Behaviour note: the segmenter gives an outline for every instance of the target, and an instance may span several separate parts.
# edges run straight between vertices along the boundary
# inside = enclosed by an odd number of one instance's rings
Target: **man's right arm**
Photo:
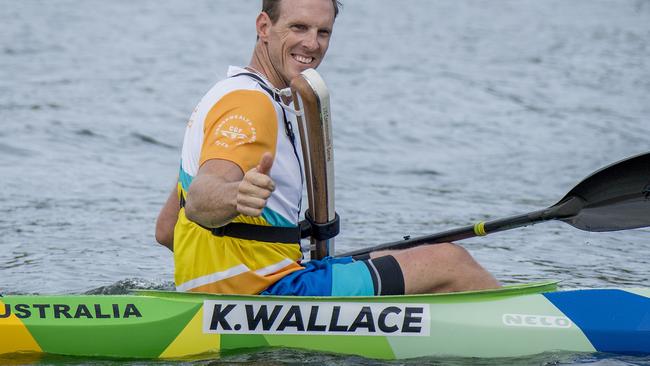
[[[244,175],[238,165],[226,160],[214,159],[205,162],[200,168],[189,187],[185,207],[185,214],[188,219],[202,226],[211,228],[223,226],[233,220],[238,214],[236,207],[236,200],[238,187]]]
[[[273,160],[271,153],[265,153],[262,157],[258,166],[244,173],[238,165],[228,160],[214,159],[206,161],[199,169],[188,190],[185,207],[185,214],[188,219],[202,226],[211,228],[223,226],[227,224],[240,214],[251,216],[260,216],[267,200],[275,188],[274,184],[269,175]]]

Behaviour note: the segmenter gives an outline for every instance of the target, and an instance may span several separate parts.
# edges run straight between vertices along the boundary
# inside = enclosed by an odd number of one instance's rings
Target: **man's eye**
[[[299,24],[295,24],[297,25],[292,25],[291,29],[298,31],[303,31],[307,30],[307,26]]]

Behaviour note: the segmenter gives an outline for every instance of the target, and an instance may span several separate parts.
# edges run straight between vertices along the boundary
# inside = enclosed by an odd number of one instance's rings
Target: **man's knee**
[[[452,261],[457,262],[474,262],[472,255],[463,247],[459,245],[452,243],[442,243],[442,247],[445,252],[445,255],[449,257]]]
[[[413,249],[412,255],[422,258],[429,258],[437,263],[452,264],[461,264],[474,263],[474,260],[467,250],[461,246],[451,243],[442,243],[438,244],[421,246]]]

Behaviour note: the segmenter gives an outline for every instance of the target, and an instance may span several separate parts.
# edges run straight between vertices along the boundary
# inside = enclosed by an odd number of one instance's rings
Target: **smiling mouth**
[[[300,55],[292,54],[292,58],[298,62],[306,65],[310,64],[316,59],[313,57],[309,57]]]

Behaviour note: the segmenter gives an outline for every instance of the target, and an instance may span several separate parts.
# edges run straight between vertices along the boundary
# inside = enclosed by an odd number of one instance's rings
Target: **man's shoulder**
[[[206,94],[202,99],[197,109],[203,113],[207,114],[211,111],[218,111],[221,113],[242,113],[242,111],[246,111],[268,117],[275,116],[277,111],[274,101],[268,93],[263,88],[259,86],[258,81],[248,76],[236,74],[217,82]]]
[[[243,75],[236,75],[234,76],[230,76],[217,82],[211,89],[211,91],[221,91],[222,94],[226,94],[234,91],[241,90],[247,90],[258,91],[264,93],[263,89],[259,87],[258,82],[251,78],[247,76]]]
[[[239,76],[232,76],[217,82],[203,97],[200,104],[206,107],[210,107],[227,96],[238,95],[244,95],[249,96],[245,99],[250,99],[250,97],[258,101],[264,100],[268,100],[269,104],[273,104],[273,101],[269,95],[259,85],[257,81],[245,75]]]

